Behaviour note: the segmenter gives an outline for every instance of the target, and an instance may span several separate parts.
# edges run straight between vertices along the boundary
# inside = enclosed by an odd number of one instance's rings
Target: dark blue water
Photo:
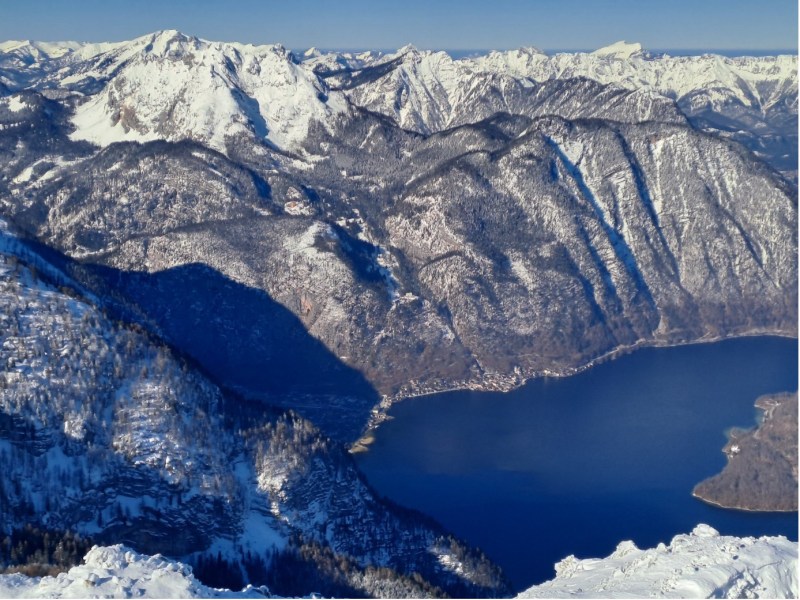
[[[763,337],[671,348],[641,350],[568,378],[536,380],[509,394],[454,392],[406,400],[391,409],[394,419],[381,426],[369,452],[358,455],[358,463],[376,490],[394,500],[429,514],[466,541],[481,548],[503,568],[517,591],[554,576],[553,564],[571,553],[583,557],[607,556],[621,540],[632,539],[641,547],[649,547],[706,522],[727,535],[784,535],[797,541],[798,515],[753,513],[715,508],[690,496],[694,485],[724,467],[725,430],[733,426],[750,427],[755,425],[754,401],[760,394],[797,389],[797,340]]]

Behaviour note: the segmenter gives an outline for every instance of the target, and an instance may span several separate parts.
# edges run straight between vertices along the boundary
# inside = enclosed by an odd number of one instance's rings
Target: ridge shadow
[[[359,371],[345,364],[320,341],[310,334],[298,317],[263,291],[234,281],[207,265],[192,263],[153,273],[123,271],[101,265],[84,265],[138,309],[150,326],[168,342],[193,359],[219,384],[236,392],[246,399],[260,401],[275,407],[291,409],[311,421],[327,435],[341,442],[352,442],[361,434],[369,419],[372,409],[380,400],[379,394]]]

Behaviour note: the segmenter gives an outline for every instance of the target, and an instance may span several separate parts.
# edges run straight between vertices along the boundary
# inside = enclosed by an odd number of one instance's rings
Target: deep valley
[[[669,57],[624,42],[590,53],[548,55],[532,48],[461,58],[408,46],[393,53],[292,52],[281,46],[214,42],[168,29],[120,43],[2,42],[0,50],[0,472],[0,531],[10,539],[82,540],[180,559],[207,585],[239,589],[250,583],[289,596],[502,597],[534,581],[504,574],[484,544],[445,519],[401,506],[363,466],[375,450],[355,458],[349,450],[360,439],[395,411],[435,398],[402,399],[449,390],[521,391],[558,375],[566,388],[611,366],[605,360],[642,348],[751,336],[797,337],[797,57]],[[577,391],[570,399],[585,403],[575,421],[609,406]],[[649,544],[694,527],[682,522],[644,540]],[[766,380],[754,395],[795,389]],[[611,363],[625,365],[646,353],[679,351],[645,349]],[[34,554],[17,549],[13,560],[17,567]],[[439,429],[442,434],[461,418],[454,412]]]

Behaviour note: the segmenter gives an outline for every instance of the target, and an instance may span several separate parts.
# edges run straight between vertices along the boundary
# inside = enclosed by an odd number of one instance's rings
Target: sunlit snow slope
[[[182,563],[166,559],[159,555],[151,556],[140,554],[121,545],[106,547],[95,546],[84,558],[84,563],[54,577],[28,577],[20,574],[0,575],[0,598],[133,598],[137,597],[154,598],[257,598],[272,597],[266,587],[254,588],[249,586],[240,592],[211,588],[200,583],[194,576],[190,567]]]
[[[82,63],[69,75],[58,80],[61,86],[79,89],[94,81],[109,82],[88,101],[80,105],[73,122],[77,126],[72,138],[94,142],[105,147],[112,142],[191,139],[203,142],[215,149],[224,151],[227,139],[243,133],[250,133],[283,149],[293,149],[306,135],[310,120],[327,121],[330,116],[346,109],[346,103],[340,94],[328,94],[317,78],[294,63],[292,54],[279,45],[255,46],[236,43],[209,42],[174,31],[163,31],[136,39],[101,53]]]
[[[722,535],[708,525],[698,525],[690,535],[677,535],[669,545],[659,544],[656,548],[640,550],[630,541],[620,543],[614,553],[603,559],[578,559],[571,555],[556,565],[556,578],[543,584],[532,587],[520,594],[518,598],[606,598],[792,598],[798,595],[798,578],[797,574],[798,544],[781,537],[741,538]]]

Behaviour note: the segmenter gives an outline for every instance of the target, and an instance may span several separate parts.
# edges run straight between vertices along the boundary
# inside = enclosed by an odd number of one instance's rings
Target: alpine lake
[[[792,338],[748,337],[710,343],[664,348],[644,348],[566,378],[538,378],[509,393],[457,391],[407,399],[390,408],[391,419],[381,424],[368,451],[354,455],[371,485],[381,494],[398,503],[430,515],[463,540],[481,549],[502,568],[516,591],[555,577],[554,564],[571,554],[581,558],[608,556],[622,540],[633,540],[641,549],[669,542],[675,534],[691,532],[698,523],[706,523],[728,536],[784,535],[797,541],[798,513],[762,513],[722,509],[692,497],[693,486],[722,469],[727,461],[722,451],[730,427],[750,428],[756,425],[755,399],[764,394],[798,389],[798,342]]]

